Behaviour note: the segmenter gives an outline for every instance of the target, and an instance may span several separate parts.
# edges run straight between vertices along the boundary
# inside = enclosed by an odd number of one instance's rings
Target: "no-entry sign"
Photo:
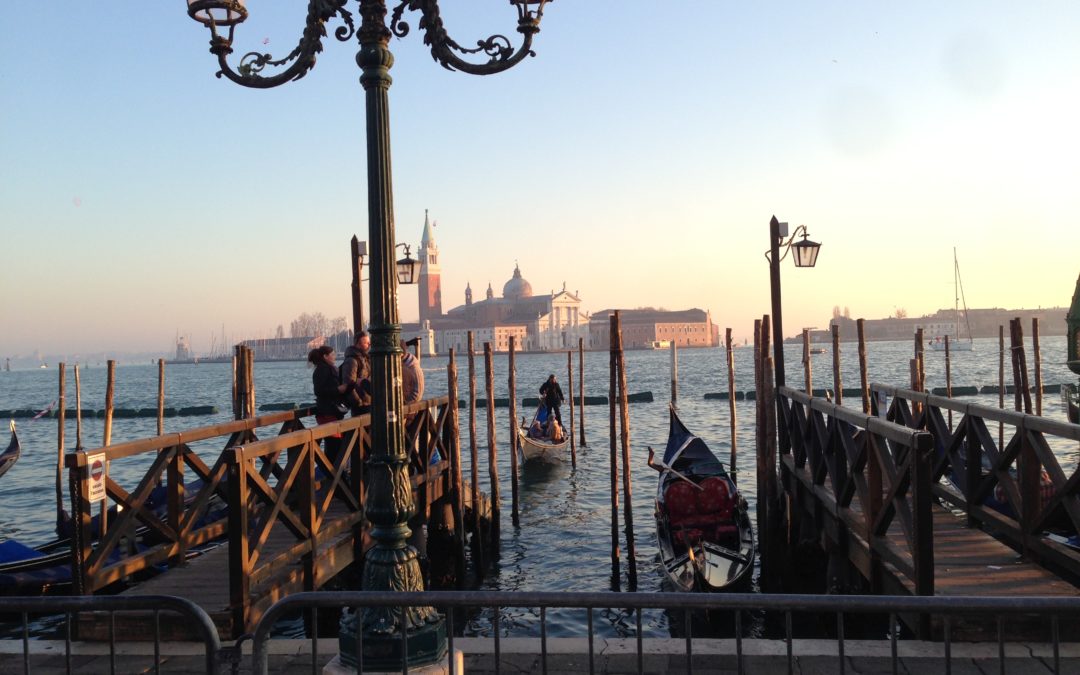
[[[89,502],[94,503],[106,500],[106,494],[105,481],[107,474],[107,466],[105,453],[88,456],[89,477],[87,495]]]

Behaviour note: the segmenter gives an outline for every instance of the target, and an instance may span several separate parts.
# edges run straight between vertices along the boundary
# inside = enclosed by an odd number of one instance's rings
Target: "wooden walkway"
[[[778,390],[781,428],[789,445],[778,452],[779,481],[791,504],[791,533],[809,526],[833,552],[848,560],[874,593],[955,596],[1018,597],[1078,597],[1080,590],[1071,580],[1080,579],[1080,554],[1044,536],[1048,521],[1071,508],[1080,474],[1066,479],[1048,451],[1040,455],[1050,476],[1061,476],[1057,496],[1047,490],[1029,492],[1025,509],[1016,469],[1008,467],[1030,446],[1045,447],[1041,434],[1056,433],[1072,439],[1080,438],[1080,427],[1033,420],[1028,417],[1014,421],[1021,428],[1000,452],[973,406],[963,406],[964,419],[951,432],[937,406],[950,405],[937,397],[890,389],[894,402],[886,419],[854,411],[785,387]],[[996,638],[996,621],[982,622],[957,622],[949,627],[955,640]],[[1048,621],[1017,622],[1009,619],[1009,638],[1049,639],[1052,631]],[[947,477],[962,473],[964,457],[982,463],[979,453],[985,453],[990,470],[972,476],[970,490],[951,486]],[[996,488],[1024,518],[1011,518],[984,506],[985,496]],[[920,624],[918,617],[902,617],[906,624],[940,638],[944,626]],[[1062,635],[1080,635],[1080,626],[1061,626]],[[906,406],[908,400],[921,396],[916,415]],[[993,416],[1009,423],[1009,414],[994,410]],[[784,537],[775,531],[761,536]]]
[[[153,461],[137,485],[123,486],[106,477],[107,497],[121,507],[97,546],[91,546],[90,452],[69,455],[78,535],[73,539],[78,590],[91,594],[118,582],[138,581],[121,592],[127,595],[167,595],[191,599],[211,616],[224,640],[250,632],[270,605],[292,593],[319,589],[352,564],[370,545],[363,514],[365,489],[363,471],[370,444],[367,416],[306,428],[299,421],[311,411],[293,411],[89,451],[113,459],[147,453]],[[460,493],[460,457],[456,434],[456,411],[445,396],[411,404],[404,412],[412,417],[405,443],[410,451],[410,479],[418,518],[452,518],[442,526],[463,534],[462,513],[471,490]],[[156,629],[168,640],[193,637],[178,616],[162,613],[155,624],[151,616],[116,615],[115,634],[123,639],[151,639]],[[80,639],[109,639],[110,621],[106,618],[87,613],[78,617]],[[221,438],[225,449],[211,467],[190,449],[193,441]],[[162,518],[147,499],[158,482],[168,489],[168,512]],[[126,544],[140,525],[154,538],[140,537],[138,550]],[[209,518],[215,503],[226,505],[227,518]],[[328,456],[325,444],[340,433],[340,449]],[[192,471],[198,480],[183,481],[184,470]],[[464,551],[458,551],[459,567],[464,568]],[[114,562],[108,555],[115,552],[121,560]],[[267,433],[280,425],[277,435]]]

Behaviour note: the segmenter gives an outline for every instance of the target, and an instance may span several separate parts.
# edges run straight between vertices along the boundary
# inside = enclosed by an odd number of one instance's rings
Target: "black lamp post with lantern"
[[[516,11],[521,43],[515,48],[507,37],[498,34],[476,42],[476,47],[465,48],[449,36],[440,15],[438,0],[399,0],[389,13],[386,0],[309,0],[303,32],[296,47],[281,60],[261,52],[247,52],[235,67],[229,64],[235,28],[249,16],[243,0],[188,0],[188,15],[211,30],[210,51],[218,59],[218,75],[246,87],[271,88],[302,78],[313,68],[330,20],[340,20],[333,37],[344,42],[355,38],[361,46],[356,57],[365,94],[367,141],[367,196],[369,239],[371,359],[372,363],[371,452],[366,473],[369,477],[364,508],[375,544],[366,555],[361,585],[365,591],[424,590],[416,550],[407,544],[407,522],[414,512],[404,435],[397,283],[412,283],[420,263],[409,256],[395,262],[394,220],[391,175],[388,92],[391,82],[389,72],[394,60],[388,46],[391,36],[404,37],[411,31],[404,12],[420,12],[418,25],[434,60],[446,68],[483,76],[507,70],[529,56],[547,0],[509,0]],[[439,661],[446,653],[445,625],[433,607],[394,608],[368,607],[357,617],[350,615],[342,620],[340,644],[342,662],[355,668],[356,634],[362,632],[364,670],[397,670],[405,659],[410,667]],[[466,60],[472,56],[487,60],[478,63]],[[354,21],[353,4],[359,16],[359,27]]]
[[[771,304],[772,314],[775,387],[785,386],[780,271],[780,263],[790,252],[796,267],[815,267],[821,243],[810,241],[806,225],[798,225],[789,237],[787,223],[778,221],[774,215],[770,222],[770,250],[765,254],[770,264]],[[793,241],[801,234],[803,239],[797,242]]]

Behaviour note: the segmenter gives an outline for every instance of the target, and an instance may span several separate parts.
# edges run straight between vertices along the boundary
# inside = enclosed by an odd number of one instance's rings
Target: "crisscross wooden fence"
[[[369,416],[361,416],[230,448],[223,456],[229,475],[229,595],[233,626],[249,629],[270,603],[292,592],[315,590],[362,555],[364,544],[364,462],[370,451]],[[447,436],[450,414],[449,398],[445,396],[406,405],[406,448],[410,448],[411,478],[414,493],[421,498],[416,510],[424,514],[430,503],[452,493]],[[335,458],[327,455],[321,443],[340,433],[340,448]]]
[[[1029,557],[1056,565],[1080,580],[1080,550],[1061,541],[1080,532],[1080,467],[1063,465],[1053,446],[1075,456],[1080,438],[1080,426],[1029,414],[970,403],[963,403],[944,397],[875,383],[870,386],[875,394],[890,397],[887,418],[910,428],[930,430],[935,440],[931,478],[933,496],[965,513],[969,526],[981,526]],[[997,430],[987,425],[1004,426],[1003,445],[999,445]],[[950,412],[960,416],[953,429],[946,418]]]
[[[780,446],[781,476],[785,489],[805,513],[819,515],[817,524],[836,542],[846,542],[849,558],[867,579],[881,578],[881,564],[888,563],[907,579],[916,595],[934,595],[934,558],[932,517],[929,500],[932,441],[929,433],[904,427],[783,386],[777,390],[781,420],[791,447]]]
[[[305,409],[240,420],[70,454],[65,457],[72,498],[73,572],[76,594],[91,594],[127,576],[139,573],[166,562],[172,567],[182,563],[188,551],[225,535],[227,520],[213,515],[213,498],[216,494],[223,502],[228,496],[225,486],[226,468],[221,454],[209,467],[192,448],[194,443],[222,439],[224,449],[258,439],[256,433],[268,428],[286,434],[303,426],[300,419],[311,412]],[[89,501],[92,461],[100,457],[107,463],[139,455],[154,455],[151,465],[134,486],[124,487],[109,471],[104,474],[106,517],[93,517],[97,506]],[[141,532],[141,549],[133,547],[137,532]],[[194,479],[185,479],[185,468],[194,473]]]

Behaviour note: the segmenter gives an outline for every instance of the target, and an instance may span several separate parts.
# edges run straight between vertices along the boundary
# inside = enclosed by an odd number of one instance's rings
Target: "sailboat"
[[[954,248],[954,304],[955,330],[949,340],[949,351],[973,351],[973,343],[969,317],[963,290],[955,247]],[[936,351],[945,351],[945,337],[936,335],[930,342],[930,348]],[[960,306],[963,302],[963,315],[966,328],[966,338],[961,336],[961,323]]]

